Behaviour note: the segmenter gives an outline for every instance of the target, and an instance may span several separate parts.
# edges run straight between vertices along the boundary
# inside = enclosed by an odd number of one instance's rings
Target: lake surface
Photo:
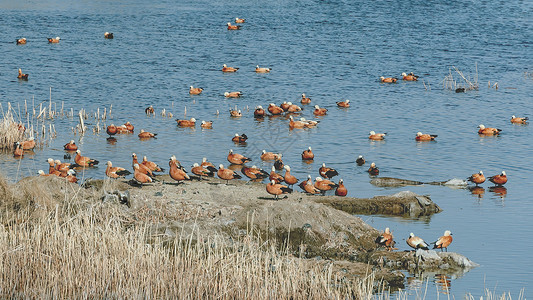
[[[259,161],[260,150],[281,151],[285,163],[291,165],[292,173],[303,179],[310,173],[314,178],[322,161],[337,169],[349,190],[349,196],[362,197],[395,193],[406,190],[429,195],[444,211],[431,217],[417,219],[360,216],[377,229],[392,228],[400,250],[407,250],[405,240],[411,231],[432,243],[447,229],[452,231],[454,239],[449,251],[457,251],[481,265],[467,273],[451,276],[450,294],[460,299],[468,292],[479,297],[485,288],[517,297],[521,289],[531,298],[533,277],[532,236],[533,200],[532,125],[520,126],[509,123],[511,115],[533,117],[533,77],[525,72],[533,73],[533,1],[411,1],[405,2],[371,1],[160,1],[154,4],[144,1],[4,1],[0,3],[0,101],[5,111],[9,102],[23,113],[25,100],[37,106],[51,96],[56,108],[92,111],[114,108],[105,125],[133,122],[136,134],[118,136],[115,144],[106,143],[106,133],[92,134],[95,119],[87,119],[90,131],[81,137],[72,133],[78,121],[60,117],[53,121],[58,135],[48,145],[19,161],[8,154],[0,154],[0,171],[14,181],[47,168],[46,158],[63,159],[62,145],[74,138],[83,154],[101,160],[98,168],[87,170],[78,177],[104,178],[105,161],[110,160],[117,166],[130,166],[132,151],[164,166],[173,153],[187,167],[205,157],[214,163],[227,165],[226,156],[230,148],[251,157],[254,164],[269,170],[270,164]],[[466,178],[482,169],[488,177],[506,171],[509,178],[505,196],[491,191],[489,182],[475,195],[470,190],[428,185],[386,189],[373,186],[366,171],[370,162],[376,162],[383,176],[425,181],[441,181],[453,178]],[[289,131],[286,117],[253,119],[253,107],[286,101],[298,103],[302,92],[313,98],[311,102],[330,109],[316,129]],[[460,94],[443,89],[442,82],[452,66],[456,66],[473,80],[477,65],[480,90]],[[408,288],[413,295],[428,282],[428,295],[436,295],[439,285],[437,277],[408,274]],[[188,118],[214,121],[213,130],[178,128],[174,119],[183,117],[186,106]],[[413,71],[422,77],[420,82],[379,83],[379,76],[396,76]],[[478,124],[504,129],[500,137],[483,137],[476,134]],[[417,131],[438,135],[437,142],[417,143],[413,139]],[[247,18],[241,31],[228,31],[225,24],[237,17]],[[309,146],[313,147],[316,156],[313,164],[302,163],[300,153]],[[245,133],[250,137],[246,146],[236,146],[230,141],[234,133]],[[158,139],[140,142],[136,135],[141,128],[158,134]],[[367,139],[370,130],[389,133],[384,142],[372,142]],[[244,97],[229,101],[222,94],[227,91],[243,91]],[[243,111],[243,118],[229,118],[228,110],[236,106]],[[204,87],[202,95],[188,96],[189,85]],[[237,73],[225,74],[220,71],[222,64],[241,68]],[[351,99],[350,109],[337,109],[335,101]],[[256,65],[274,68],[270,74],[253,73]],[[30,75],[27,82],[17,81],[17,68]],[[143,111],[150,104],[156,109],[156,117],[147,117]],[[354,161],[359,154],[364,155],[368,163],[358,168]],[[304,106],[303,117],[314,120],[310,106]],[[61,36],[60,44],[48,44],[46,37]],[[102,36],[105,31],[114,32],[115,40],[105,40]],[[28,44],[16,46],[14,40],[26,36]],[[159,116],[162,109],[174,114],[173,118]],[[499,89],[488,88],[488,81],[498,83]]]

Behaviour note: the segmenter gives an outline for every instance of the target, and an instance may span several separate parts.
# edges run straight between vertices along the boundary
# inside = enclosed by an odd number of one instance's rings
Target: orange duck
[[[155,180],[154,179],[146,174],[145,174],[140,171],[140,167],[138,164],[134,164],[133,166],[134,170],[134,180],[141,185],[145,183],[151,183]]]
[[[230,30],[237,30],[241,29],[241,26],[237,25],[232,25],[229,21],[227,24],[227,29]]]
[[[141,164],[145,166],[153,172],[162,172],[165,170],[159,166],[155,163],[151,161],[148,161],[146,156],[144,156],[142,161]]]
[[[368,138],[372,140],[384,140],[384,138],[387,133],[375,133],[374,131],[370,131],[369,136]]]
[[[402,76],[402,80],[407,81],[417,81],[419,76],[414,75],[412,72],[410,74],[406,74],[404,71],[401,75]]]
[[[269,194],[274,195],[276,200],[277,200],[279,195],[284,194],[292,193],[293,190],[284,185],[276,183],[274,180],[271,180],[266,186],[266,190]]]
[[[319,174],[324,178],[329,179],[333,177],[338,175],[338,172],[334,169],[327,167],[326,166],[324,162],[321,167],[319,169]]]
[[[290,173],[290,166],[287,165],[283,167],[286,171],[284,176],[284,180],[288,185],[289,187],[294,185],[295,184],[299,181],[295,176]]]
[[[169,173],[170,177],[175,180],[179,183],[183,182],[185,180],[190,180],[190,178],[187,173],[183,168],[184,167],[178,166],[176,159],[177,158],[173,155],[170,159],[169,164],[170,168]]]
[[[76,174],[74,170],[71,169],[67,171],[65,178],[68,182],[75,183],[79,182],[78,181],[77,177],[76,179]]]
[[[48,42],[51,43],[59,43],[60,39],[60,37],[55,37],[57,38],[47,38]]]
[[[199,180],[203,179],[202,178],[202,177],[206,177],[213,176],[214,174],[212,171],[203,166],[201,166],[197,163],[194,163],[192,168],[191,171],[193,174],[197,175]]]
[[[48,158],[47,161],[49,164],[49,174],[59,176],[61,175],[61,173],[55,166],[55,162],[52,158]]]
[[[218,172],[217,171],[216,167],[210,162],[209,163],[205,157],[202,159],[202,163],[199,165],[206,168],[210,171],[214,173]]]
[[[255,69],[255,72],[258,73],[269,73],[272,69],[273,68],[268,68],[262,67],[260,68],[258,64]]]
[[[262,155],[261,153],[260,159],[264,161],[276,160],[281,158],[281,154],[278,153],[268,152],[266,150],[262,150]]]
[[[439,238],[434,244],[433,250],[434,249],[441,249],[442,252],[445,248],[447,253],[448,246],[453,242],[452,233],[448,230],[447,230],[443,233],[445,234]]]
[[[85,156],[81,156],[81,152],[79,149],[76,151],[75,162],[76,164],[81,167],[91,167],[96,165],[100,162],[98,161]]]
[[[142,139],[155,138],[157,134],[149,132],[147,132],[142,129],[141,128],[139,135],[138,133],[138,137]]]
[[[282,111],[287,111],[289,107],[290,106],[288,102],[284,101],[279,107],[280,107],[284,110]]]
[[[234,91],[236,92],[225,92],[224,95],[226,98],[238,98],[243,95],[243,93],[239,91]]]
[[[25,38],[19,38],[21,39],[17,39],[16,42],[17,45],[24,44],[28,43],[27,42],[27,39]]]
[[[308,147],[308,149],[303,151],[301,155],[303,161],[304,160],[313,160],[314,158],[314,154],[311,147]]]
[[[236,17],[235,19],[235,23],[245,23],[245,19]]]
[[[416,250],[417,249],[429,250],[428,245],[423,239],[419,237],[414,235],[414,233],[410,233],[410,235],[406,242],[409,246]]]
[[[381,75],[380,80],[383,83],[396,83],[398,79],[396,78],[390,77],[384,78],[386,77],[382,76]]]
[[[244,132],[242,135],[238,135],[237,132],[234,137],[232,139],[233,142],[236,143],[245,143],[248,138]]]
[[[311,102],[311,98],[305,96],[307,95],[304,93],[302,93],[301,101],[300,99],[301,104],[310,104]]]
[[[35,148],[36,144],[34,137],[30,137],[27,141],[23,141],[21,144],[23,150],[31,150]]]
[[[79,149],[78,148],[74,141],[75,140],[71,140],[70,142],[64,145],[64,150],[70,151],[74,151]]]
[[[315,187],[311,179],[310,175],[308,175],[308,180],[304,181],[305,183],[302,188],[306,193],[313,194],[318,194],[322,193],[320,190]]]
[[[282,160],[282,154],[280,154],[278,158],[277,157],[274,163],[274,165],[275,169],[280,170],[282,170],[284,168],[284,164]]]
[[[377,238],[375,242],[379,245],[381,246],[385,246],[388,251],[390,251],[394,249],[395,242],[394,242],[392,233],[388,227],[387,227],[383,233],[379,236]]]
[[[128,121],[122,126],[126,126],[125,127],[129,132],[133,133],[134,131],[134,126]]]
[[[284,111],[281,107],[277,106],[273,103],[270,103],[268,109],[269,112],[273,115],[279,115],[283,113]]]
[[[241,179],[242,177],[238,174],[233,171],[234,170],[229,169],[225,169],[223,165],[221,163],[217,172],[218,177],[224,180],[226,180],[226,184],[230,183],[229,182],[229,180],[237,179]]]
[[[322,193],[326,193],[325,192],[333,189],[338,187],[338,185],[331,181],[327,179],[323,179],[319,177],[318,176],[315,180],[314,187],[321,191]]]
[[[235,153],[234,154],[232,149],[230,149],[227,159],[231,164],[241,165],[247,162],[252,161],[251,159],[244,156],[240,154]]]
[[[284,177],[276,172],[276,170],[274,166],[272,166],[271,171],[271,173],[269,175],[269,180],[271,181],[273,180],[278,183],[284,182]]]
[[[502,171],[501,174],[499,174],[494,176],[488,177],[489,181],[497,185],[497,186],[501,186],[507,183],[507,179],[506,172],[504,171]]]
[[[213,121],[206,121],[202,120],[201,124],[201,128],[208,129],[212,129],[212,127]]]
[[[518,124],[527,124],[529,119],[528,117],[517,117],[513,115],[511,118],[511,123]]]
[[[235,72],[240,68],[229,67],[225,64],[223,64],[222,72],[227,72],[232,73],[230,72]]]
[[[110,137],[116,134],[117,134],[118,130],[116,126],[113,124],[112,124],[108,126],[107,125],[106,132]]]
[[[368,168],[368,173],[375,176],[379,174],[379,170],[377,166],[376,167],[375,163],[371,163],[369,170]]]
[[[338,185],[338,186],[335,191],[335,195],[343,197],[347,195],[347,190],[343,183],[343,179],[340,179]]]
[[[230,116],[233,117],[242,117],[242,113],[241,110],[230,110]]]
[[[300,120],[302,123],[303,121],[305,125],[304,126],[305,128],[309,128],[316,127],[320,121],[306,120],[305,118],[301,117]]]
[[[114,37],[113,33],[105,32],[104,34],[104,38],[107,39],[113,39]]]
[[[422,134],[421,132],[417,132],[415,139],[417,141],[434,141],[437,136],[438,138],[438,135]]]
[[[71,164],[69,163],[63,163],[59,160],[56,160],[54,161],[56,170],[60,171],[61,172],[66,174],[70,168]]]
[[[195,89],[192,85],[191,87],[190,85],[189,94],[194,95],[198,95],[202,93],[203,89],[198,87],[196,88]]]
[[[189,120],[184,120],[176,119],[177,123],[178,126],[183,127],[195,127],[196,118],[192,118]]]
[[[479,171],[479,173],[472,174],[467,180],[472,182],[476,184],[476,186],[485,182],[486,179],[482,171]]]
[[[482,124],[478,126],[479,130],[478,129],[478,134],[487,135],[497,135],[502,131],[501,129],[486,127]]]
[[[325,108],[321,108],[317,105],[314,106],[315,110],[313,112],[314,115],[317,116],[322,116],[326,115],[326,114],[328,110]]]
[[[289,105],[287,109],[288,112],[291,113],[297,113],[302,111],[302,108],[297,105],[293,104],[291,103],[293,102],[288,102],[287,104]]]
[[[350,107],[349,101],[351,100],[344,100],[346,101],[336,102],[337,106],[342,108],[346,108]]]
[[[137,155],[134,153],[132,153],[132,166],[136,164],[139,165],[139,172],[149,175],[151,177],[153,177],[154,176],[152,172],[148,167],[144,165],[139,163],[138,160]]]
[[[300,121],[295,121],[292,115],[291,115],[289,119],[290,119],[289,124],[289,129],[301,129],[306,128],[307,124],[306,122]]]
[[[28,78],[29,74],[23,74],[20,68],[18,70],[18,74],[17,78],[23,80],[28,80]]]
[[[269,177],[269,174],[263,170],[259,168],[258,169],[255,165],[251,167],[248,167],[244,166],[241,170],[242,173],[247,177],[253,180],[262,179]]]
[[[127,176],[128,175],[132,173],[130,172],[124,168],[120,167],[113,167],[111,161],[108,161],[107,163],[107,167],[105,171],[106,176],[107,176],[114,179]]]
[[[265,116],[266,114],[265,110],[261,107],[263,106],[257,106],[254,111],[254,117],[259,118],[261,118]]]

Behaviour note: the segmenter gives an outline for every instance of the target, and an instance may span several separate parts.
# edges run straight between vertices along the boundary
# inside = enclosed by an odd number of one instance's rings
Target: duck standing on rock
[[[434,244],[434,245],[433,249],[441,249],[442,252],[444,247],[445,250],[446,248],[446,253],[448,247],[452,242],[453,241],[452,234],[449,230],[447,230],[443,233],[445,234],[439,238]]]
[[[383,233],[379,236],[377,238],[375,242],[379,245],[381,246],[385,246],[388,251],[394,250],[395,240],[394,242],[392,233],[388,227],[387,227]]]
[[[414,233],[410,233],[410,235],[406,242],[409,246],[416,250],[418,249],[429,250],[428,245],[424,240],[419,237],[415,236]]]
[[[291,170],[289,165],[284,166],[284,168],[286,171],[284,176],[284,180],[288,185],[289,187],[293,186],[293,185],[298,183],[299,180],[293,175],[290,172]]]
[[[325,194],[325,192],[333,189],[338,187],[338,185],[331,181],[327,179],[323,179],[319,177],[316,177],[314,185],[315,189],[316,188],[322,192],[322,194]]]

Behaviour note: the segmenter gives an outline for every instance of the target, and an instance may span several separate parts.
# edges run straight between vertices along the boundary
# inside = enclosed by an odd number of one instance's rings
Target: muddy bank
[[[264,184],[241,181],[235,181],[228,184],[220,180],[211,178],[208,182],[190,181],[183,184],[175,184],[165,175],[158,177],[161,182],[140,187],[132,185],[126,180],[90,180],[82,187],[55,177],[37,177],[25,178],[16,184],[17,195],[11,195],[11,209],[16,210],[24,206],[35,206],[34,211],[45,214],[61,203],[71,206],[73,215],[81,207],[80,202],[94,205],[103,204],[102,209],[113,207],[120,210],[125,224],[141,224],[146,227],[152,238],[171,242],[177,238],[189,240],[194,243],[206,242],[207,237],[217,235],[231,242],[236,242],[252,234],[282,250],[311,264],[332,265],[337,272],[347,278],[365,276],[372,272],[393,287],[403,287],[404,275],[397,270],[409,270],[411,265],[409,255],[400,252],[384,253],[376,249],[375,240],[379,232],[351,213],[337,209],[339,203],[345,207],[358,207],[357,212],[366,211],[371,213],[388,210],[395,214],[406,213],[406,207],[415,207],[407,212],[423,210],[417,207],[439,207],[426,196],[420,196],[410,192],[404,192],[389,196],[379,196],[369,199],[310,196],[297,192],[277,201],[266,193]],[[464,268],[457,263],[446,261],[451,267]],[[378,264],[379,257],[386,257],[388,263]],[[0,192],[9,193],[4,185],[0,185]],[[420,268],[430,269],[430,265],[418,264]],[[148,238],[147,244],[153,239]]]

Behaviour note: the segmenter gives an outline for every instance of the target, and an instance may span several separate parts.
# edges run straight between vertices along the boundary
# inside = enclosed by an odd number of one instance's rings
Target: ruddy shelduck
[[[181,183],[185,180],[190,180],[190,178],[184,168],[180,166],[179,167],[174,155],[170,159],[169,164],[170,168],[169,173],[170,177],[179,183]]]
[[[319,177],[316,177],[315,180],[314,186],[323,193],[325,193],[325,192],[333,189],[338,187],[339,186],[335,183],[327,179],[323,179]]]
[[[27,39],[25,38],[19,38],[21,39],[17,39],[16,42],[17,45],[24,44],[28,43],[27,42]]]
[[[300,99],[301,104],[310,104],[311,102],[311,98],[307,97],[305,93],[302,93],[301,101]]]
[[[410,235],[406,242],[409,246],[416,250],[417,249],[429,250],[428,245],[423,239],[419,237],[414,235],[414,233],[410,233]]]
[[[42,170],[38,170],[38,174],[41,176],[50,176],[53,174],[48,174],[46,173]]]
[[[229,169],[225,169],[223,165],[221,163],[217,172],[217,176],[222,179],[225,180],[226,180],[227,185],[229,182],[229,180],[237,179],[241,179],[242,177],[238,174],[233,171],[234,170]]]
[[[153,173],[152,172],[148,167],[144,165],[139,163],[138,160],[137,155],[134,153],[132,153],[132,166],[136,164],[139,165],[139,172],[149,175],[151,177],[153,177]]]
[[[184,120],[176,119],[177,123],[178,126],[183,127],[195,127],[196,118],[192,118],[189,120]]]
[[[214,174],[212,171],[203,166],[201,166],[197,163],[194,163],[192,168],[191,171],[193,174],[197,175],[199,180],[203,179],[202,178],[202,177],[206,177],[213,176]]]
[[[280,170],[282,170],[284,168],[284,164],[282,160],[282,155],[281,153],[279,157],[275,159],[274,164],[275,169]]]
[[[117,129],[117,133],[120,134],[126,134],[133,133],[129,131],[127,126],[125,125],[121,125],[116,127]]]
[[[319,174],[324,178],[329,179],[333,177],[338,175],[338,172],[334,169],[328,167],[327,168],[325,163],[323,163],[321,167],[319,169]]]
[[[314,115],[317,116],[322,116],[326,115],[328,110],[325,108],[321,108],[317,105],[314,106],[315,110],[313,112]]]
[[[388,227],[387,227],[383,233],[379,236],[377,237],[375,242],[379,245],[382,246],[386,247],[387,250],[390,251],[394,249],[395,242],[392,233]]]
[[[289,119],[289,129],[301,129],[306,128],[307,123],[302,121],[295,121],[292,115],[291,115]]]
[[[85,167],[91,167],[96,165],[100,162],[98,160],[92,159],[88,157],[84,156],[81,155],[81,151],[79,149],[76,151],[75,162],[78,166]]]
[[[361,166],[365,164],[366,162],[366,161],[362,155],[359,155],[357,159],[356,160],[356,164],[359,166]]]
[[[254,117],[259,118],[265,117],[266,113],[262,106],[257,106],[254,111]]]
[[[112,124],[108,126],[107,125],[106,132],[109,136],[113,136],[113,135],[117,134],[118,130],[116,125]]]
[[[413,73],[407,74],[404,72],[400,75],[402,76],[402,80],[407,81],[417,81],[419,76],[414,75]]]
[[[138,182],[140,184],[148,183],[152,183],[153,182],[153,178],[139,171],[140,167],[138,164],[134,164],[133,166],[134,170],[134,180]]]
[[[255,72],[258,73],[268,73],[273,69],[271,68],[261,67],[261,69],[258,64],[255,69]]]
[[[59,171],[63,173],[67,173],[70,168],[71,164],[66,162],[61,162],[60,160],[56,160],[54,161],[55,165],[55,168]]]
[[[233,117],[242,117],[242,113],[241,110],[230,110],[230,116]]]
[[[315,156],[313,152],[311,147],[308,147],[308,149],[304,150],[301,155],[303,161],[304,160],[313,160]]]
[[[117,178],[124,177],[130,174],[131,174],[131,172],[121,167],[114,167],[113,168],[111,160],[107,162],[107,167],[105,171],[106,176],[116,179]]]
[[[236,17],[235,19],[235,23],[245,23],[245,19],[244,18],[240,18]]]
[[[497,135],[502,131],[501,129],[486,127],[482,124],[481,124],[477,127],[479,128],[478,133],[478,134],[487,135]]]
[[[202,120],[201,124],[201,128],[208,129],[212,129],[213,121],[208,121]]]
[[[306,180],[303,181],[299,184],[298,185],[301,189],[305,191],[305,185],[309,182],[311,182],[312,185],[312,182],[311,175],[308,175]]]
[[[242,155],[237,153],[233,153],[233,151],[234,150],[230,149],[227,159],[231,164],[241,165],[247,162],[252,161],[251,159],[246,157]]]
[[[347,190],[343,183],[343,179],[340,179],[338,185],[338,186],[335,191],[335,195],[343,197],[347,195]]]
[[[287,111],[290,105],[289,104],[287,101],[285,101],[278,107],[280,107],[285,111]]]
[[[337,106],[342,108],[346,108],[350,107],[350,103],[349,105],[350,100],[346,100],[344,101],[336,102]]]
[[[190,85],[189,94],[194,95],[198,95],[202,93],[203,89],[203,88],[198,87],[194,88],[195,87],[191,86]]]
[[[422,134],[422,132],[417,132],[416,137],[415,135],[415,140],[418,141],[434,141],[437,136],[438,138],[438,135]]]
[[[144,156],[142,161],[141,164],[147,167],[153,172],[162,172],[165,170],[162,168],[157,164],[151,161],[148,161],[146,156]]]
[[[284,185],[277,183],[273,180],[271,180],[266,186],[266,190],[269,194],[274,195],[276,200],[277,200],[279,195],[284,194],[292,193],[293,190],[290,188]]]
[[[287,183],[289,187],[294,185],[294,184],[298,183],[299,180],[293,175],[289,172],[291,171],[290,166],[286,165],[285,167],[284,165],[285,172],[284,179],[285,183]]]
[[[107,39],[112,39],[114,38],[114,34],[109,32],[105,32],[104,34],[104,38]]]
[[[61,175],[61,171],[57,170],[56,166],[55,168],[55,163],[54,159],[50,158],[48,158],[47,161],[49,164],[49,174],[50,174],[54,175],[59,176]]]
[[[479,173],[472,174],[467,180],[476,184],[476,186],[485,182],[486,179],[482,171],[479,171]]]
[[[238,98],[242,96],[244,94],[240,91],[236,91],[234,92],[225,92],[224,95],[226,98]]]
[[[232,25],[229,21],[227,24],[227,29],[230,30],[238,30],[242,27],[241,26],[237,25]]]
[[[499,186],[501,186],[507,183],[507,179],[506,172],[504,171],[502,171],[501,174],[496,175],[488,178],[490,182],[491,182]]]
[[[74,141],[75,140],[71,140],[70,142],[64,145],[64,150],[70,151],[74,151],[79,149],[78,148]]]
[[[236,143],[244,143],[246,142],[248,138],[246,134],[244,134],[244,133],[240,135],[236,133],[232,139],[233,142]]]
[[[273,180],[277,182],[278,183],[284,182],[284,177],[276,172],[276,170],[274,166],[272,166],[271,169],[271,173],[269,175],[269,180],[271,181]]]
[[[154,114],[155,116],[155,110],[151,104],[149,107],[145,108],[145,113],[148,115]]]
[[[36,144],[34,137],[30,137],[28,140],[24,141],[21,143],[23,150],[31,150],[35,148]]]
[[[231,73],[231,72],[235,72],[240,68],[231,67],[229,67],[225,64],[223,64],[222,72],[226,72]]]
[[[71,170],[68,170],[65,177],[66,181],[70,182],[71,183],[77,183],[78,181],[75,170],[69,169]]]
[[[518,124],[527,124],[529,119],[528,117],[516,117],[514,114],[511,118],[511,123]]]
[[[311,179],[311,177],[312,176],[308,175],[308,180],[305,181],[305,183],[302,188],[306,193],[313,194],[320,194],[321,192],[321,190],[317,189],[314,185]]]
[[[51,43],[59,43],[60,39],[60,37],[55,37],[57,38],[47,38],[48,42]]]
[[[254,165],[255,166],[249,167],[244,166],[241,170],[242,173],[247,177],[253,180],[258,180],[263,179],[269,177],[269,174],[263,170]]]
[[[368,139],[375,140],[384,140],[384,138],[387,133],[375,133],[374,131],[370,131],[369,134]]]
[[[19,67],[18,71],[18,75],[17,78],[23,80],[28,80],[29,74],[26,74],[22,73],[21,69]]]
[[[138,137],[142,139],[154,138],[158,135],[155,133],[153,133],[145,131],[142,129],[141,128],[139,135],[138,133]]]
[[[442,252],[445,248],[447,253],[448,246],[452,243],[453,240],[451,231],[447,230],[443,233],[445,234],[439,238],[434,244],[433,250],[434,249],[441,249]]]
[[[270,103],[268,109],[269,112],[273,115],[279,115],[283,113],[284,111],[281,107],[277,106],[273,103]]]
[[[374,164],[376,163],[372,162],[367,172],[371,175],[375,175],[374,176],[379,174],[379,168]]]
[[[268,152],[266,150],[262,150],[262,155],[261,153],[260,159],[264,161],[268,161],[275,160],[281,158],[281,154],[278,153]]]
[[[382,76],[381,75],[380,80],[383,83],[396,83],[398,79],[393,77],[389,77],[385,78],[386,77]]]
[[[297,105],[292,103],[293,102],[288,102],[287,104],[289,105],[287,109],[288,112],[291,113],[297,113],[302,111],[302,108]]]
[[[217,168],[212,163],[207,161],[207,158],[204,157],[202,160],[202,163],[199,165],[206,168],[210,171],[214,173],[218,172],[217,171]]]
[[[301,117],[300,120],[300,121],[305,123],[304,127],[306,128],[310,128],[315,127],[320,123],[320,121],[308,120],[304,119],[306,118]]]

